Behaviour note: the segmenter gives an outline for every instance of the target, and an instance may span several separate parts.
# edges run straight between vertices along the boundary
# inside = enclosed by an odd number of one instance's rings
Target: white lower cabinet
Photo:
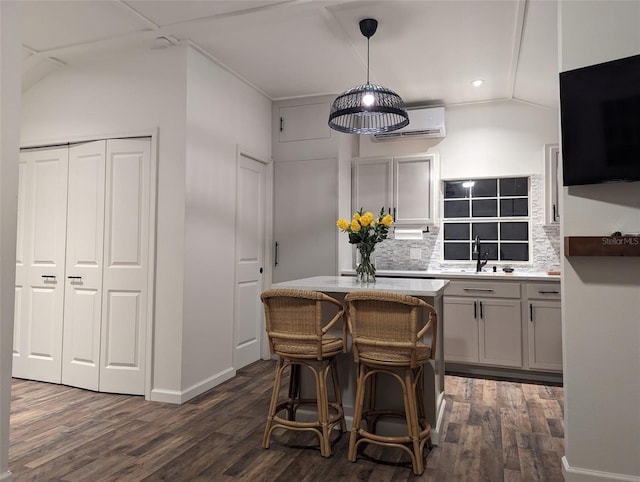
[[[479,338],[480,346],[479,359],[480,363],[485,364],[522,368],[521,331],[521,302],[517,300],[510,300],[478,299],[480,322]]]
[[[451,282],[445,291],[444,302],[444,358],[448,362],[481,366],[511,368],[536,371],[562,371],[562,343],[560,297],[560,282],[501,282],[472,280],[468,281],[457,280]]]
[[[453,281],[445,292],[444,303],[444,354],[445,361],[522,368],[521,331],[521,305],[519,284],[484,283]],[[519,299],[498,298],[502,296],[515,296]],[[481,292],[484,297],[477,297]],[[448,296],[452,294],[463,296]]]
[[[560,289],[559,283],[536,283],[528,285],[527,290],[528,361],[530,368],[544,370],[562,370],[562,335]]]

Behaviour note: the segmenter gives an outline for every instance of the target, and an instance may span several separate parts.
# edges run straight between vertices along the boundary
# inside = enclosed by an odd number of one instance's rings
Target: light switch
[[[410,248],[410,259],[414,260],[418,260],[422,258],[422,250],[419,248]]]

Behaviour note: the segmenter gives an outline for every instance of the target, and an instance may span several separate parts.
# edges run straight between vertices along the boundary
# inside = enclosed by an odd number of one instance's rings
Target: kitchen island
[[[438,316],[437,339],[434,359],[425,368],[425,397],[428,420],[432,428],[432,442],[437,445],[442,428],[445,407],[444,390],[444,381],[443,318],[443,293],[450,281],[441,279],[391,278],[378,278],[375,283],[360,283],[355,277],[343,276],[318,276],[273,284],[271,288],[291,288],[318,291],[323,292],[341,301],[347,293],[364,290],[388,291],[418,297],[435,307]],[[356,385],[356,372],[353,356],[350,352],[340,356],[338,360],[339,377],[343,395],[343,405],[348,425],[352,420]],[[389,399],[384,401],[396,405],[402,405],[401,392],[385,392]],[[430,343],[428,339],[424,341]]]

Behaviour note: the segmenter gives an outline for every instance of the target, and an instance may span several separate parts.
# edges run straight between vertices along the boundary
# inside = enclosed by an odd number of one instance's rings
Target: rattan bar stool
[[[337,354],[346,352],[346,324],[342,323],[342,337],[333,336],[327,332],[345,315],[343,305],[333,298],[320,292],[290,289],[271,289],[262,293],[261,298],[265,310],[266,326],[271,353],[277,355],[277,361],[272,395],[263,440],[263,448],[269,448],[272,432],[277,428],[312,431],[318,435],[321,454],[325,458],[331,455],[330,434],[335,426],[339,425],[342,432],[346,432],[346,426],[336,363]],[[300,373],[302,367],[306,367],[314,374],[316,398],[301,398]],[[296,420],[296,410],[303,405],[317,405],[317,420],[305,422]],[[325,304],[332,304],[338,308],[338,312],[328,323],[323,325],[322,309]],[[288,366],[290,373],[288,392],[286,397],[280,397],[282,376]],[[327,383],[330,374],[334,391],[334,400],[329,402]]]
[[[384,291],[359,291],[348,294],[345,298],[348,314],[348,324],[352,340],[352,350],[358,369],[358,376],[352,430],[350,436],[348,460],[356,462],[358,447],[364,443],[372,443],[384,446],[400,448],[409,454],[415,475],[424,473],[424,445],[431,447],[431,428],[426,418],[424,395],[424,367],[433,357],[432,347],[436,347],[437,315],[434,307],[418,298]],[[390,378],[399,382],[405,408],[379,407],[376,398],[376,379],[379,374],[386,374],[385,381]],[[386,417],[400,417],[406,420],[406,435],[385,435],[376,433],[376,423]],[[431,330],[430,344],[426,344],[421,340]],[[396,384],[384,387],[386,392],[396,389]]]

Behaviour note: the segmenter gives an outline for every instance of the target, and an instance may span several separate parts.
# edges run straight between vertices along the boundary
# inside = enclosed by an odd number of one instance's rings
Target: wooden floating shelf
[[[576,256],[631,256],[640,257],[640,236],[564,236],[564,251],[565,257]]]

